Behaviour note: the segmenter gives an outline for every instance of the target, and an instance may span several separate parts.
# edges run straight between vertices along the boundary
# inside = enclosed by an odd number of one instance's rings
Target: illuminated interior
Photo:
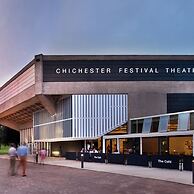
[[[128,123],[126,123],[123,125],[118,127],[112,131],[107,134],[108,135],[115,135],[118,134],[116,135],[121,134],[127,134],[128,132]]]
[[[192,147],[193,145],[192,136],[186,136],[182,137],[169,137],[169,153],[172,155],[192,155],[192,151],[193,147]]]
[[[144,138],[142,140],[143,154],[154,155],[160,154],[161,155],[169,154],[172,155],[192,155],[193,144],[192,137],[192,136],[181,136],[176,137],[162,137]]]

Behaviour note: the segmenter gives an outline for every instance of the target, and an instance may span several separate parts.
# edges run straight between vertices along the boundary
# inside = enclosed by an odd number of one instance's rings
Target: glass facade
[[[194,130],[194,113],[192,112],[181,112],[183,113],[172,114],[157,116],[135,119],[131,119],[131,133],[145,133],[164,132],[183,131]]]
[[[65,137],[71,137],[72,115],[72,111],[71,104],[72,100],[71,97],[69,97],[62,100],[58,103],[57,104],[57,114],[52,116],[45,110],[42,110],[34,113],[34,138],[35,140],[44,139],[58,138]]]
[[[65,98],[57,103],[57,111],[55,115],[51,116],[46,110],[42,110],[34,113],[34,128],[35,140],[40,140],[58,138],[97,138],[102,136],[120,127],[119,131],[124,130],[124,124],[126,124],[128,120],[128,95],[124,94],[106,94],[102,95],[95,94],[91,95],[73,95]]]
[[[142,141],[142,148],[143,148],[142,152],[143,154],[154,155],[184,155],[191,156],[192,154],[192,144],[193,144],[192,140],[192,136],[174,136],[170,137],[153,137],[143,138]]]

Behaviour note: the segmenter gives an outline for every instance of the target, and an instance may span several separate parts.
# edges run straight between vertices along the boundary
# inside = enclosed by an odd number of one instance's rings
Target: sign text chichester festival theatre
[[[194,61],[107,61],[103,61],[43,61],[43,81],[48,82],[62,82],[85,81],[194,81]]]
[[[98,68],[100,67],[92,68],[76,68],[72,67],[74,68],[56,68],[55,72],[58,74],[111,74],[112,70],[111,68]],[[118,74],[132,74],[136,73],[136,74],[140,73],[145,74],[158,74],[160,69],[151,67],[149,68],[145,68],[147,67],[142,68],[136,67],[135,68],[129,67],[131,68],[124,67],[126,68],[121,67],[119,68],[118,69]],[[174,74],[177,73],[194,73],[194,68],[164,68],[164,69],[167,74],[170,73]]]

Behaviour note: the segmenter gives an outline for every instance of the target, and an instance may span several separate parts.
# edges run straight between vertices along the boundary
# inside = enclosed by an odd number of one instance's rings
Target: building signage
[[[94,154],[94,159],[102,159],[102,157],[100,156],[95,156]]]
[[[100,81],[194,81],[194,61],[188,61],[184,60],[180,61],[172,60],[165,61],[161,60],[147,60],[143,61],[133,60],[103,60],[105,61],[99,60],[90,61],[84,60],[78,61],[43,61],[43,82],[61,82]]]
[[[162,168],[177,169],[179,168],[179,156],[174,156],[166,155],[164,156],[152,156],[152,166],[155,167]]]
[[[158,163],[159,163],[172,164],[172,160],[166,160],[158,159]]]

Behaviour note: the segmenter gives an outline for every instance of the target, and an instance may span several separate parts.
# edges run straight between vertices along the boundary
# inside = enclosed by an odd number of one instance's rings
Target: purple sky
[[[0,86],[2,85],[33,59],[35,54],[97,54],[194,54],[194,0],[126,0],[0,0]]]

